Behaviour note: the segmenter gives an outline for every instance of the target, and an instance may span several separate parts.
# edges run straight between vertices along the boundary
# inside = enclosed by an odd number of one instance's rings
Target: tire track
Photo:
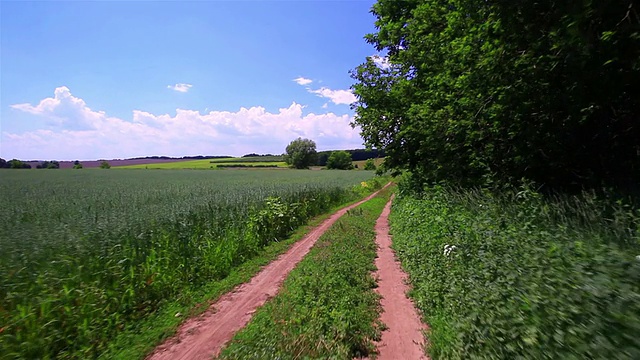
[[[322,234],[327,230],[343,215],[349,210],[369,200],[378,194],[379,190],[364,199],[356,203],[339,210],[311,231],[302,239],[296,243],[285,253],[264,268],[247,283],[240,285],[230,292],[221,297],[203,314],[195,318],[189,319],[182,324],[175,335],[156,348],[146,359],[150,360],[190,360],[209,359],[213,356],[217,356],[233,335],[247,324],[258,307],[262,306],[267,300],[276,295],[287,275],[308,252]],[[390,182],[382,188],[390,186]]]

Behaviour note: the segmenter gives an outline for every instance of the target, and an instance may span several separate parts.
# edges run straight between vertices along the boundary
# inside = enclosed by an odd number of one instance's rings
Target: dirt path
[[[382,296],[381,303],[383,309],[381,320],[388,328],[382,332],[381,340],[377,344],[379,352],[378,360],[397,359],[429,359],[424,353],[424,339],[421,332],[427,328],[421,321],[417,311],[412,302],[407,298],[406,293],[409,288],[405,283],[406,275],[395,257],[395,253],[391,248],[391,239],[389,232],[388,218],[393,197],[387,204],[376,223],[376,242],[379,247],[375,264],[378,269],[374,276],[378,278],[378,287],[376,291]]]
[[[357,203],[343,208],[335,213],[294,245],[284,254],[261,270],[250,282],[240,285],[232,291],[224,295],[204,313],[198,317],[188,320],[182,324],[175,336],[169,339],[155,349],[146,359],[152,360],[209,359],[213,356],[217,356],[225,344],[232,338],[234,334],[248,323],[256,309],[261,306],[270,298],[275,296],[287,275],[308,252],[322,234],[331,227],[333,223],[349,210],[372,198],[377,192]]]

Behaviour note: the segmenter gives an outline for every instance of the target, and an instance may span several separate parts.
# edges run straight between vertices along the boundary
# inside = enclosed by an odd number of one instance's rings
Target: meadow
[[[0,358],[89,358],[98,356],[107,346],[110,339],[184,291],[223,279],[235,268],[259,254],[265,245],[282,239],[313,216],[363,195],[361,182],[372,177],[372,172],[259,170],[249,171],[190,171],[78,170],[32,171],[7,170],[1,173],[0,192],[0,291]]]

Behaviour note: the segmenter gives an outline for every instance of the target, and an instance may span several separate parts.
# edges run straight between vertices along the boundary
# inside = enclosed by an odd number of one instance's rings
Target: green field
[[[35,172],[6,170],[1,172],[0,195],[0,319],[0,358],[90,358],[99,355],[113,337],[182,292],[225,278],[234,268],[260,253],[265,244],[282,239],[312,216],[363,195],[361,182],[371,178],[371,172],[256,170],[250,171],[98,171],[61,171]]]
[[[358,170],[363,170],[365,166],[367,160],[361,160],[357,161],[353,161],[352,163],[355,167],[356,165]],[[374,161],[375,166],[377,167],[381,165],[384,161],[384,158],[375,158]]]
[[[244,168],[253,166],[260,167],[265,167],[263,166],[286,168],[287,164],[283,161],[281,156],[275,156],[271,157],[258,157],[236,158],[207,159],[180,161],[161,163],[155,163],[134,165],[118,166],[112,168],[117,169],[215,169],[220,165],[229,166],[238,165]]]

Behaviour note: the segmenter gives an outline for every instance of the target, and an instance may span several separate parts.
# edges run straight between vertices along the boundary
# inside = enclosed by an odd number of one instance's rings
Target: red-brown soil
[[[410,299],[406,295],[409,288],[406,284],[407,277],[396,258],[394,252],[391,248],[391,238],[389,232],[388,218],[390,211],[392,198],[385,207],[376,224],[376,242],[379,247],[375,264],[378,270],[374,275],[378,280],[378,286],[376,290],[382,297],[381,302],[382,309],[381,320],[386,326],[381,338],[377,345],[379,353],[378,360],[417,359],[428,359],[424,351],[424,338],[422,332],[427,328],[421,321],[417,311]]]
[[[309,233],[301,240],[295,244],[284,254],[261,270],[250,282],[243,284],[220,298],[201,316],[187,320],[178,330],[177,334],[156,348],[147,359],[152,360],[207,359],[218,355],[225,344],[232,338],[234,334],[248,323],[256,309],[277,293],[287,275],[308,252],[322,234],[331,227],[333,223],[349,210],[368,200],[377,194],[377,192],[358,203],[342,208]]]

